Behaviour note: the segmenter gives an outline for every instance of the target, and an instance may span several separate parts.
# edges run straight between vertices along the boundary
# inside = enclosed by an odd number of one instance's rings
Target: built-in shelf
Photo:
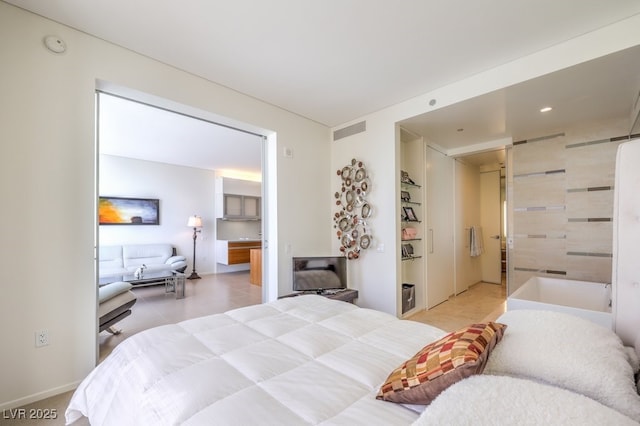
[[[411,260],[421,259],[423,257],[421,256],[411,256],[409,257],[402,257],[402,261]]]
[[[399,204],[400,236],[397,247],[401,261],[398,283],[398,293],[402,299],[398,305],[400,316],[405,317],[425,307],[426,303],[425,290],[425,245],[424,241],[425,235],[424,222],[427,218],[424,189],[422,185],[425,181],[425,144],[421,137],[402,130],[400,143],[401,155],[401,174],[399,178]]]

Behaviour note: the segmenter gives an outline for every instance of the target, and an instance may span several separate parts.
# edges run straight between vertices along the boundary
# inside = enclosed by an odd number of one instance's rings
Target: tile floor
[[[506,286],[481,282],[472,286],[466,291],[456,296],[452,296],[446,301],[427,311],[420,311],[407,319],[429,324],[449,332],[454,331],[471,323],[476,322],[492,321],[506,311]]]
[[[139,299],[132,309],[134,313],[117,324],[117,328],[122,329],[122,333],[117,336],[104,332],[99,335],[100,351],[100,360],[110,353],[113,348],[124,339],[149,327],[176,322],[199,316],[222,312],[236,308],[260,303],[262,288],[249,283],[249,272],[241,272],[202,276],[200,280],[186,281],[185,298],[176,300],[174,294],[165,294],[163,286],[140,287],[134,290]],[[473,322],[493,320],[499,316],[505,309],[506,286],[502,285],[479,283],[470,287],[468,291],[453,297],[428,311],[423,311],[411,316],[409,320],[423,322],[440,328],[446,331],[451,331]],[[26,406],[21,408],[36,408],[57,409],[58,419],[45,421],[23,420],[8,420],[0,421],[4,425],[11,426],[34,425],[53,426],[64,425],[64,412],[73,392],[67,392]],[[81,419],[73,426],[83,426],[88,425],[87,419]]]

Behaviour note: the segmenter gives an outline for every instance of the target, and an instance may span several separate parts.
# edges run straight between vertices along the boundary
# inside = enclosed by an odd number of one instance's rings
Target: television
[[[347,288],[347,259],[343,256],[315,256],[311,257],[292,257],[293,273],[293,291],[297,292],[314,293],[321,294],[325,292],[339,290]]]

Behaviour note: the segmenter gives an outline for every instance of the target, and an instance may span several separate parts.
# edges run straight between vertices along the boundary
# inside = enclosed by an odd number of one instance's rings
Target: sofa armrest
[[[177,262],[186,261],[186,257],[185,256],[181,256],[177,255],[175,256],[171,256],[171,257],[167,259],[165,263],[170,265]]]

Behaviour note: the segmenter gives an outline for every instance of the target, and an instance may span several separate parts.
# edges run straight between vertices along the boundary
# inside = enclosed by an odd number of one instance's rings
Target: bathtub
[[[611,305],[611,285],[600,283],[552,278],[540,277],[533,277],[528,280],[510,296],[507,299],[507,310],[522,309],[550,310],[575,315],[586,319],[610,329],[614,328]]]

